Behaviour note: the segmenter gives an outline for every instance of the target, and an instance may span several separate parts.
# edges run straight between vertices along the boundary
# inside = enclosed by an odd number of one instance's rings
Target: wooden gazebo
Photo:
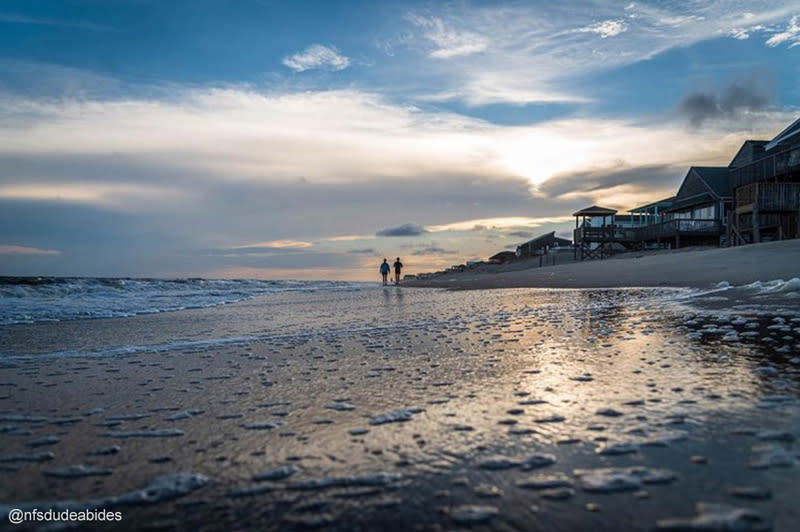
[[[589,258],[603,258],[611,253],[611,244],[614,240],[614,217],[618,211],[614,209],[606,208],[594,205],[573,213],[576,220],[574,235],[574,258],[582,260]],[[592,219],[601,218],[600,225],[592,225]],[[593,243],[598,245],[593,247]]]

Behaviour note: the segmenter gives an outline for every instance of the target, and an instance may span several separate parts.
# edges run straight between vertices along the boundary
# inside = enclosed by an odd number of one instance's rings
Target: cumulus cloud
[[[758,111],[766,108],[773,102],[772,90],[766,86],[755,77],[732,82],[719,93],[711,91],[696,91],[685,97],[678,105],[678,112],[689,120],[691,126],[698,127],[708,120],[723,118],[736,118],[741,111]]]
[[[350,59],[342,54],[334,47],[330,47],[318,44],[312,44],[303,51],[284,58],[282,62],[284,65],[296,72],[301,72],[313,69],[324,69],[338,71],[346,69],[350,64]]]
[[[428,232],[423,226],[413,223],[406,223],[398,226],[386,228],[381,230],[376,233],[376,236],[389,237],[414,236],[418,236]]]

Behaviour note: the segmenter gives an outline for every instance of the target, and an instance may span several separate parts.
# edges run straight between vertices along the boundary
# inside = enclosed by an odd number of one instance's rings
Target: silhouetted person
[[[386,257],[385,259],[384,257],[383,262],[380,266],[380,272],[382,276],[383,285],[387,285],[388,281],[388,275],[390,272],[390,267],[388,263]]]
[[[397,285],[399,284],[401,272],[403,265],[398,256],[397,258],[393,265],[395,274],[395,284]]]

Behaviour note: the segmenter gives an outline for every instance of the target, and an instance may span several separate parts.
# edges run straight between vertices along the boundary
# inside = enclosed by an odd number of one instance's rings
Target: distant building
[[[572,241],[555,236],[555,231],[549,233],[539,236],[531,240],[517,246],[515,256],[519,258],[545,254],[562,250],[572,250]]]
[[[488,261],[491,264],[504,264],[512,261],[517,258],[516,252],[512,251],[502,251],[497,253],[489,258]]]

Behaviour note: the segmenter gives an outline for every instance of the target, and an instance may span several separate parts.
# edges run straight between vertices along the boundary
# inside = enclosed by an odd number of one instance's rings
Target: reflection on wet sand
[[[126,507],[126,526],[139,529],[142,524],[264,530],[315,526],[401,530],[459,526],[522,530],[719,529],[736,526],[741,530],[786,529],[798,519],[796,482],[800,313],[792,305],[731,308],[730,304],[678,300],[679,291],[637,290],[575,291],[515,290],[484,292],[407,291],[391,288],[344,294],[292,294],[265,301],[156,318],[105,321],[77,342],[100,347],[110,328],[146,328],[153,337],[173,338],[179,325],[193,339],[221,327],[232,336],[253,338],[236,344],[108,356],[24,357],[23,340],[7,340],[11,356],[0,368],[1,497],[3,501]],[[130,495],[158,480],[168,486],[139,504]],[[32,328],[8,329],[24,340]],[[266,327],[263,314],[270,304],[274,310]],[[69,325],[54,327],[63,336]]]

